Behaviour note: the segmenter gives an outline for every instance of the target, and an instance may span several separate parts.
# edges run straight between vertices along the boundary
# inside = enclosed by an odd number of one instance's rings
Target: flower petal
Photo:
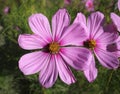
[[[84,23],[82,24],[86,25],[86,19],[84,15],[85,14],[79,13],[78,13],[73,23]]]
[[[59,41],[61,45],[61,46],[72,45],[83,45],[83,41],[86,40],[88,36],[87,35],[85,30],[84,27],[83,27],[79,24],[75,24],[77,23],[73,24],[67,28],[65,32],[63,34],[60,40]]]
[[[69,85],[73,83],[75,83],[75,78],[73,74],[72,73],[72,72],[66,63],[62,58],[62,56],[61,58],[58,54],[55,59],[56,59],[56,64],[58,69],[59,75],[62,81],[67,84]]]
[[[28,34],[21,34],[23,35],[19,35],[18,42],[20,47],[27,50],[40,49],[46,45],[47,44],[40,36],[33,34],[32,35]]]
[[[86,33],[89,38],[89,32],[87,26],[86,19],[84,15],[85,14],[79,13],[78,13],[73,23],[78,23],[83,27],[85,31],[83,32],[87,32]],[[80,32],[80,31],[79,30],[79,32]],[[82,34],[81,33],[81,35],[82,35]]]
[[[58,76],[58,72],[55,59],[55,56],[51,56],[50,60],[47,62],[46,61],[46,66],[42,69],[40,73],[39,80],[43,87],[48,88],[52,87],[55,82],[56,81]]]
[[[97,39],[97,43],[102,44],[111,44],[115,42],[117,40],[118,36],[115,35],[117,34],[110,32],[105,32],[101,34]]]
[[[114,24],[112,23],[108,24],[104,26],[104,31],[107,32],[115,33],[117,36],[118,34],[117,30]]]
[[[23,55],[20,59],[19,62],[19,67],[22,72],[26,75],[28,75],[36,73],[43,69],[46,65],[46,63],[49,59],[50,58],[49,54],[44,53],[40,51],[36,52],[35,52]]]
[[[53,17],[52,20],[52,29],[54,40],[58,40],[61,36],[62,32],[63,34],[63,29],[69,25],[70,23],[70,17],[66,9],[59,9]]]
[[[36,34],[40,36],[47,42],[50,40],[51,40],[51,32],[49,22],[47,18],[47,17],[42,14],[33,14],[33,15],[29,17],[29,25],[32,31]]]
[[[120,36],[119,36],[116,41],[112,44],[107,45],[107,51],[114,53],[117,57],[120,57]]]
[[[87,24],[89,32],[90,32],[90,38],[93,39],[91,38],[96,39],[100,34],[101,36],[101,34],[103,31],[101,26],[103,25],[104,17],[104,15],[100,12],[94,12],[96,13],[92,13],[88,18]]]
[[[107,47],[107,51],[111,52],[115,52],[119,50],[118,49],[117,43],[112,43],[114,44],[110,44],[105,47]]]
[[[120,36],[119,36],[116,41],[117,48],[120,50]]]
[[[96,37],[97,47],[104,49],[105,50],[106,50],[110,48],[110,50],[112,46],[114,43],[115,45],[115,43],[119,36],[118,32],[116,31],[116,27],[115,29],[113,24],[109,24],[104,27],[104,31],[97,39]],[[109,45],[110,45],[110,46],[109,47]],[[114,47],[115,47],[115,46],[114,45]],[[112,50],[113,50],[113,49],[112,48]],[[112,45],[111,45],[111,44],[112,44]]]
[[[110,16],[114,24],[119,32],[120,32],[120,24],[119,21],[120,23],[120,18],[117,14],[113,13],[111,13]]]
[[[84,73],[85,76],[89,82],[92,82],[96,79],[98,71],[96,67],[95,66],[95,61],[93,56],[91,62],[91,63],[88,69],[85,70]]]
[[[90,51],[88,49],[79,47],[64,47],[64,49],[63,47],[60,53],[60,54],[66,62],[68,64],[72,67],[77,70],[82,70],[82,71],[87,69],[88,67],[89,69],[89,66],[91,62],[90,63],[92,55]]]
[[[114,53],[108,52],[105,50],[99,48],[94,51],[96,56],[101,64],[105,67],[110,69],[114,69],[118,68],[119,64],[119,63],[118,59]]]

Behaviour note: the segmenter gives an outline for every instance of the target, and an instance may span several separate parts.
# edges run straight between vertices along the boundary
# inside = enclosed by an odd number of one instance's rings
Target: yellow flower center
[[[49,44],[49,51],[54,54],[59,52],[59,48],[60,48],[59,44],[57,42],[53,42]]]
[[[94,40],[88,40],[84,42],[84,46],[90,49],[94,49],[96,45],[96,41]]]

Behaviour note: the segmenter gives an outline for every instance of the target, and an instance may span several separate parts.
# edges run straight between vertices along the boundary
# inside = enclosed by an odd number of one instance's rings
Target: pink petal
[[[93,13],[89,16],[87,24],[89,32],[90,32],[90,38],[92,39],[96,39],[100,34],[101,36],[101,34],[103,31],[101,26],[103,25],[104,15],[100,12],[96,12],[94,13]]]
[[[72,67],[77,70],[82,70],[82,71],[87,69],[89,66],[91,62],[90,62],[92,58],[92,54],[91,53],[88,49],[79,47],[64,47],[64,49],[63,47],[60,53],[60,54],[66,62],[68,64]]]
[[[113,22],[119,32],[120,32],[120,22],[119,24],[120,20],[120,18],[117,14],[113,13],[110,13],[112,14],[110,15]]]
[[[107,49],[105,48],[109,46],[107,45],[113,44],[114,44],[114,43],[117,39],[119,35],[117,31],[116,33],[116,29],[115,29],[113,24],[109,24],[105,26],[104,27],[104,31],[97,39],[96,37],[97,43],[97,47],[101,48],[105,50]],[[111,47],[110,46],[110,48],[111,48]]]
[[[102,45],[107,44],[111,44],[115,42],[118,37],[118,36],[115,35],[117,34],[110,32],[105,32],[101,34],[97,39],[97,44],[104,44]]]
[[[88,37],[84,28],[85,27],[83,27],[79,24],[75,24],[77,23],[73,24],[67,28],[65,32],[63,34],[60,40],[59,40],[62,46],[69,45],[83,45],[83,41],[87,39],[87,37]]]
[[[120,50],[120,36],[119,36],[116,41],[117,48]]]
[[[120,11],[120,0],[118,0],[118,3],[117,3],[119,11]]]
[[[91,82],[92,82],[96,79],[97,75],[98,72],[96,67],[95,66],[95,62],[94,57],[92,57],[91,64],[90,63],[89,68],[84,71],[84,74],[88,81]]]
[[[118,51],[117,43],[115,43],[107,45],[107,51],[111,52],[115,52]]]
[[[52,87],[55,82],[57,79],[58,75],[58,71],[55,59],[55,56],[51,56],[50,60],[47,62],[46,61],[46,66],[42,69],[40,73],[39,80],[43,87],[48,88]],[[58,62],[57,61],[57,63],[58,63]]]
[[[68,13],[66,9],[59,9],[53,17],[52,20],[52,28],[54,40],[58,40],[61,36],[61,35],[63,32],[64,28],[68,26],[70,23],[70,18]]]
[[[19,35],[18,42],[20,47],[27,50],[40,49],[46,45],[47,44],[40,36],[33,34],[32,35],[28,34],[22,34],[24,35]]]
[[[84,15],[85,14],[79,13],[78,13],[73,23],[81,23],[85,25],[86,25],[86,19]]]
[[[104,26],[104,31],[107,32],[114,33],[116,36],[117,38],[119,35],[119,33],[118,33],[116,28],[114,24],[113,23],[109,23],[111,24],[106,24],[108,25]]]
[[[110,69],[114,69],[118,68],[119,64],[118,57],[117,59],[116,55],[112,54],[114,53],[108,52],[106,50],[100,49],[99,48],[94,51],[96,56],[101,64],[105,67]]]
[[[36,52],[35,52],[23,55],[20,59],[19,62],[19,67],[22,72],[26,75],[28,75],[36,73],[43,69],[46,65],[48,61],[50,58],[49,54],[44,53],[40,51]]]
[[[50,42],[48,41],[51,40],[51,32],[49,22],[47,18],[47,17],[42,14],[33,14],[33,15],[29,17],[29,25],[32,31],[36,34],[43,38],[46,42]]]
[[[62,58],[62,57],[58,55],[57,57],[56,55],[56,64],[58,69],[59,75],[62,81],[67,84],[69,85],[73,83],[75,83],[75,78],[73,74],[72,73],[72,72],[66,63]]]
[[[120,57],[120,36],[119,36],[116,41],[112,44],[107,45],[107,51],[114,53],[117,57]]]
[[[78,13],[73,23],[78,23],[84,28],[87,35],[88,36],[89,36],[89,32],[87,26],[86,19],[84,15],[85,14],[79,13]],[[81,35],[82,35],[82,34],[81,33]]]

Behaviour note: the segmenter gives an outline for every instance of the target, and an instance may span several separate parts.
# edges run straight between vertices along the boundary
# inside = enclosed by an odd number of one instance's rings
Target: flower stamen
[[[53,42],[49,44],[49,51],[53,54],[60,52],[59,51],[60,46],[59,45],[57,42]]]
[[[88,40],[83,43],[86,48],[93,49],[96,47],[96,41],[94,40]]]

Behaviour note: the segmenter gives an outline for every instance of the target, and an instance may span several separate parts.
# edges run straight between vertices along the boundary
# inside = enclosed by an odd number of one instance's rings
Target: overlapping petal
[[[83,26],[77,23],[76,23],[74,24],[73,24],[67,28],[63,35],[62,36],[59,41],[62,46],[71,45],[83,45],[83,41],[87,39],[87,35],[85,30],[84,27],[81,27]]]
[[[103,31],[101,26],[103,25],[104,17],[104,15],[100,12],[94,12],[96,13],[92,13],[88,18],[87,23],[88,31],[90,32],[90,36],[89,36],[92,40],[94,38],[95,39],[100,35],[101,35]]]
[[[45,41],[39,36],[34,34],[30,35],[32,34],[21,34],[20,36],[19,34],[18,42],[20,47],[27,50],[40,49],[46,45],[47,44],[46,41]]]
[[[103,44],[101,45],[107,44],[105,45],[110,44],[111,44],[115,42],[116,41],[118,37],[115,33],[109,32],[105,32],[103,33],[96,39],[98,44]]]
[[[112,23],[108,24],[104,26],[104,30],[105,32],[109,32],[118,34],[117,30],[114,24],[115,23]]]
[[[120,23],[120,18],[117,14],[113,13],[111,13],[110,16],[114,24],[119,32],[120,32],[120,26],[119,21]]]
[[[78,13],[73,23],[77,23],[81,24],[81,25],[84,29],[85,31],[83,32],[87,32],[86,33],[89,38],[89,34],[90,32],[88,30],[87,25],[87,21],[84,15],[85,14],[79,13]],[[80,32],[80,31],[79,30],[79,32]],[[81,35],[82,35],[82,34],[81,33]]]
[[[56,63],[58,71],[60,77],[63,82],[69,85],[73,83],[75,83],[75,78],[73,74],[72,73],[72,72],[66,63],[61,56],[57,55],[56,56]]]
[[[29,17],[29,25],[32,31],[36,34],[40,36],[47,42],[49,42],[51,39],[51,34],[52,36],[51,32],[49,22],[47,18],[47,17],[42,14],[33,14],[33,15]]]
[[[68,64],[72,67],[77,70],[82,70],[82,71],[87,69],[88,67],[89,69],[89,66],[91,62],[90,62],[92,58],[90,57],[92,57],[91,53],[88,49],[84,48],[76,47],[65,47],[64,49],[63,47],[60,53],[60,54],[67,63]]]
[[[83,13],[78,13],[73,23],[84,23],[82,24],[87,25],[86,22],[87,21]]]
[[[95,65],[95,61],[93,56],[90,62],[92,63],[88,66],[90,67],[84,71],[83,71],[85,76],[89,82],[92,82],[96,79],[98,71]]]
[[[22,72],[26,75],[28,75],[36,73],[43,69],[44,69],[44,68],[48,62],[50,58],[49,54],[44,53],[40,51],[37,52],[29,53],[22,56],[19,61],[19,67]]]
[[[64,34],[64,28],[65,30],[66,26],[67,28],[70,23],[70,17],[66,9],[59,9],[53,17],[52,20],[52,27],[53,39],[56,40],[58,40],[61,36],[63,32]]]
[[[52,87],[56,80],[57,80],[58,74],[58,70],[56,64],[57,63],[59,63],[55,61],[55,56],[51,56],[48,62],[46,62],[46,66],[42,69],[39,76],[39,80],[43,87],[48,88]]]
[[[119,36],[116,41],[116,42],[107,46],[107,50],[115,54],[116,55],[118,56],[116,57],[120,57],[120,36]]]
[[[119,64],[118,58],[117,58],[115,54],[99,48],[94,51],[97,58],[101,64],[105,67],[110,69],[114,69],[118,68]]]

